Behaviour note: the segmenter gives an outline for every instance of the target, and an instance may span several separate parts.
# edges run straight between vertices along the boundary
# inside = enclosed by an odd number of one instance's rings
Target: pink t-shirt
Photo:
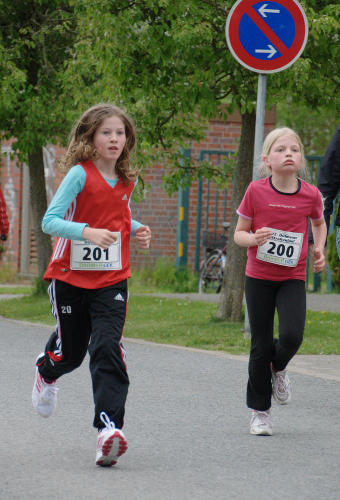
[[[297,191],[289,194],[280,192],[272,185],[271,177],[251,182],[237,211],[238,215],[251,220],[251,231],[253,232],[262,227],[269,227],[281,232],[298,233],[304,234],[300,237],[300,253],[295,267],[291,267],[257,259],[258,246],[249,247],[247,255],[246,275],[253,278],[275,281],[281,281],[291,279],[306,280],[306,266],[308,243],[308,218],[319,220],[323,218],[323,206],[321,194],[316,187],[300,179]],[[282,245],[279,249],[275,248],[275,241],[272,245],[274,252],[281,249],[287,251],[288,246]]]

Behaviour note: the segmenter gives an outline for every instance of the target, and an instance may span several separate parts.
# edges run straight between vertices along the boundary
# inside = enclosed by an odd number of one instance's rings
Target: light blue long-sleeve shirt
[[[85,184],[86,179],[86,175],[85,171],[81,165],[74,165],[69,171],[61,183],[46,212],[42,221],[42,229],[45,233],[64,238],[74,240],[83,240],[82,235],[84,228],[89,224],[83,223],[64,220],[65,214],[72,202],[82,190]],[[143,225],[132,219],[131,222],[131,233],[134,237],[136,230]],[[110,179],[104,178],[112,188],[116,185],[118,179]],[[138,181],[134,182],[136,187]]]

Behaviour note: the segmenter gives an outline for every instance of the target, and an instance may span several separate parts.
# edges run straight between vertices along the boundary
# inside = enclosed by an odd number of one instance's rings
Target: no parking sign
[[[297,1],[291,0],[260,1],[256,0],[238,0],[232,8],[226,22],[226,37],[229,49],[238,62],[250,70],[260,73],[272,73],[284,70],[295,62],[301,54],[306,44],[308,36],[308,25],[304,11]]]

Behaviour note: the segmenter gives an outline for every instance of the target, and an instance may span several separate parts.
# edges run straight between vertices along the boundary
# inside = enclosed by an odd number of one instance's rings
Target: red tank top
[[[129,205],[130,197],[134,187],[133,181],[127,185],[120,179],[113,188],[109,185],[92,162],[88,161],[81,164],[85,170],[86,176],[85,184],[82,190],[74,200],[65,215],[65,219],[71,221],[85,223],[94,228],[103,228],[112,231],[120,232],[121,240],[121,268],[116,270],[77,270],[71,269],[71,240],[63,238],[57,239],[51,259],[44,275],[44,280],[57,279],[81,288],[96,289],[111,285],[130,277],[130,250],[131,214]],[[100,254],[103,250],[98,247],[96,255]],[[84,258],[88,258],[85,251]],[[95,254],[92,247],[91,251]]]

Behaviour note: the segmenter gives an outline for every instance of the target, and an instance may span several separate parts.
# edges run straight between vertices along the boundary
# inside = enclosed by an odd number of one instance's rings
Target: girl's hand
[[[317,273],[321,271],[325,268],[325,263],[326,263],[324,254],[319,248],[315,247],[313,249],[313,258],[314,262],[313,265],[313,269],[314,273]]]
[[[253,234],[255,242],[255,245],[260,246],[267,242],[271,237],[273,233],[272,232],[269,228],[265,227],[259,229]]]
[[[136,230],[135,235],[135,239],[137,244],[139,248],[146,249],[148,249],[150,245],[151,237],[151,231],[149,227],[147,226],[141,226]]]
[[[115,233],[110,231],[106,229],[93,228],[89,227],[85,227],[82,234],[83,238],[105,249],[107,249],[110,245],[116,241],[117,237]]]

